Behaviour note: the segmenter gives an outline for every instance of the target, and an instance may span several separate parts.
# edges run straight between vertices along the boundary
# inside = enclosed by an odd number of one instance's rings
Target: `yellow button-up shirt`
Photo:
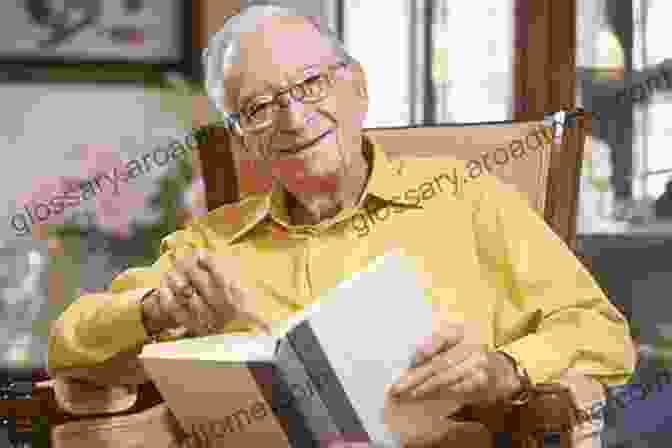
[[[553,380],[571,366],[607,385],[627,383],[637,360],[626,319],[609,301],[580,262],[529,205],[525,197],[488,174],[472,180],[457,175],[464,172],[464,162],[451,157],[389,159],[379,146],[365,137],[364,150],[370,165],[369,179],[358,205],[316,225],[291,225],[282,191],[247,197],[237,204],[223,206],[191,221],[188,225],[163,239],[158,260],[150,267],[132,268],[117,276],[106,293],[84,295],[70,305],[53,325],[49,343],[48,370],[94,367],[122,352],[139,348],[150,341],[141,321],[140,298],[160,283],[161,274],[173,268],[175,260],[199,247],[235,256],[240,266],[240,284],[252,292],[253,305],[263,318],[271,322],[288,318],[354,272],[364,269],[372,259],[398,247],[414,259],[423,274],[422,283],[436,310],[450,320],[465,320],[475,325],[486,347],[506,352],[526,368],[534,383]],[[242,322],[231,322],[221,332],[254,331]],[[370,319],[385,319],[384,309]]]

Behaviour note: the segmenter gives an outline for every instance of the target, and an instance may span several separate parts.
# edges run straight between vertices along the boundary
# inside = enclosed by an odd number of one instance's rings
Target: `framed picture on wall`
[[[42,78],[79,81],[84,80],[124,80],[121,73],[137,72],[190,71],[191,63],[191,2],[180,0],[3,0],[0,4],[0,72],[4,72],[6,80],[45,80]]]

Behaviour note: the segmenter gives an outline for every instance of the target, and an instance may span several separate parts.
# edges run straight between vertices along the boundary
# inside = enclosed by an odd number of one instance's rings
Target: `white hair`
[[[224,74],[225,68],[237,63],[239,54],[239,38],[242,33],[256,30],[259,19],[272,16],[288,16],[303,17],[315,26],[322,36],[334,50],[335,54],[339,61],[348,64],[356,62],[347,52],[338,37],[327,27],[317,23],[313,17],[304,15],[293,9],[277,5],[267,1],[258,1],[252,0],[249,5],[238,14],[227,19],[223,27],[209,39],[208,47],[203,51],[202,62],[204,66],[205,82],[205,88],[208,96],[218,110],[223,114],[225,121],[229,121],[233,111],[226,110],[225,103]]]

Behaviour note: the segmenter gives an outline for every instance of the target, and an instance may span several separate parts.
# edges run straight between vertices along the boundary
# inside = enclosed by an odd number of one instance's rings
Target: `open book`
[[[398,447],[405,432],[417,430],[417,425],[431,425],[436,418],[453,413],[459,406],[437,400],[425,400],[403,405],[386,398],[385,387],[395,382],[409,366],[418,341],[432,332],[432,305],[419,285],[414,260],[394,252],[373,260],[367,269],[342,282],[313,304],[286,321],[276,324],[271,335],[245,335],[225,334],[146,345],[140,356],[145,368],[185,431],[209,446],[322,447],[335,440],[370,442]]]

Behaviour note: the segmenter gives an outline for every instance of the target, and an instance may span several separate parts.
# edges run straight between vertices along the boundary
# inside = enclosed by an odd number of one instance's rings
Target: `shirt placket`
[[[311,266],[313,255],[313,248],[316,243],[316,232],[312,232],[309,230],[305,229],[298,232],[293,233],[292,237],[301,240],[302,249],[300,253],[300,259],[298,263],[298,267],[297,274],[298,278],[296,283],[301,299],[304,303],[311,303],[313,291],[311,276]]]
[[[306,241],[305,251],[304,255],[305,273],[305,280],[304,285],[306,296],[312,299],[314,290],[313,288],[312,275],[311,268],[312,270],[313,256],[314,250],[317,243],[317,239],[316,235],[311,232],[308,237]]]

